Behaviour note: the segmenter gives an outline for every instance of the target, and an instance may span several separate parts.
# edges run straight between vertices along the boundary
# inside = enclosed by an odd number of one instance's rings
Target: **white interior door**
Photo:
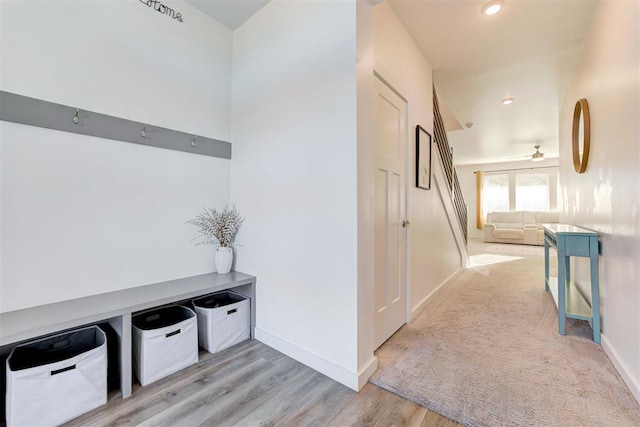
[[[375,278],[374,282],[375,304],[375,322],[374,331],[376,348],[383,343],[406,322],[407,310],[406,247],[406,235],[403,223],[405,216],[406,172],[406,152],[408,140],[406,101],[382,81],[376,77],[374,114],[375,162]]]

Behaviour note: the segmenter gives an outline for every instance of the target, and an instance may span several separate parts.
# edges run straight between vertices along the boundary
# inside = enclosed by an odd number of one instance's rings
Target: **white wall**
[[[640,2],[604,1],[600,2],[560,115],[560,177],[562,200],[561,221],[599,231],[601,237],[600,282],[603,346],[636,397],[640,402],[640,127]],[[571,127],[574,104],[580,98],[588,99],[591,116],[591,152],[585,174],[576,174],[573,169],[571,149]],[[573,277],[584,289],[588,284],[588,264],[579,261]]]
[[[157,12],[138,1],[112,0],[78,1],[52,1],[20,0],[1,3],[2,90],[124,118],[229,141],[230,127],[231,31],[183,1],[163,1],[184,15],[181,23]]]
[[[234,157],[231,168],[231,197],[246,218],[237,239],[236,269],[257,275],[257,317],[256,338],[352,388],[358,389],[358,247],[356,41],[356,2],[272,1],[234,32],[232,108],[232,138],[234,142]]]
[[[1,260],[0,311],[5,311],[212,271],[212,247],[193,246],[194,228],[183,223],[206,206],[224,206],[229,200],[229,161],[21,125],[0,122]],[[166,2],[183,14],[184,23],[177,22],[136,1],[79,1],[75,2],[7,1],[0,3],[1,73],[0,88],[7,91],[164,127],[229,140],[232,32],[181,1]]]
[[[356,40],[357,60],[357,152],[358,186],[357,196],[358,202],[358,327],[358,374],[359,378],[358,389],[362,388],[370,376],[377,368],[377,360],[373,354],[374,346],[374,243],[375,239],[374,226],[374,181],[375,159],[373,122],[374,118],[374,79],[373,22],[371,1],[359,0],[356,4],[357,36]]]
[[[408,104],[410,146],[408,161],[408,209],[411,226],[409,230],[409,249],[410,311],[415,312],[430,295],[451,276],[461,268],[461,258],[448,222],[445,209],[435,187],[428,191],[415,188],[415,127],[419,124],[433,134],[432,67],[424,57],[402,25],[388,3],[384,2],[373,8],[374,60],[375,71],[406,99]]]
[[[514,175],[522,170],[523,172],[534,171],[538,169],[543,172],[547,172],[551,171],[556,172],[559,162],[558,158],[547,158],[541,162],[533,163],[529,160],[512,162],[460,165],[456,166],[459,180],[467,205],[468,221],[468,238],[482,239],[484,235],[482,230],[476,228],[476,202],[477,198],[476,189],[476,178],[475,171],[491,172],[494,171],[506,171],[507,174]],[[551,197],[550,206],[550,210],[557,210],[557,185],[556,174],[553,173],[550,182]]]

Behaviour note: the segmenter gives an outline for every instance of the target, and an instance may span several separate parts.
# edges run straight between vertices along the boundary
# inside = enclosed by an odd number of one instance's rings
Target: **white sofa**
[[[558,212],[545,212],[516,211],[512,212],[496,212],[488,213],[484,228],[484,242],[507,243],[533,245],[544,245],[544,231],[541,224],[546,223],[558,223]]]

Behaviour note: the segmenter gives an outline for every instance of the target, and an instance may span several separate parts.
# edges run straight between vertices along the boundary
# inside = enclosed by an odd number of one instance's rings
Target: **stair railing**
[[[434,137],[436,145],[438,149],[447,181],[450,194],[454,205],[457,218],[466,244],[468,239],[467,220],[467,206],[459,182],[453,161],[453,154],[447,138],[446,132],[440,111],[436,92],[434,86],[433,91],[434,127]]]

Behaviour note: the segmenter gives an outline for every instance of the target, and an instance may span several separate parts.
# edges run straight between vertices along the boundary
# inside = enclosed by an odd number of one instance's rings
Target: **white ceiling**
[[[190,4],[229,28],[234,30],[252,16],[271,0],[185,0]]]
[[[540,144],[547,157],[557,156],[558,144],[559,109],[578,59],[597,1],[593,0],[505,0],[503,9],[494,16],[481,15],[482,6],[489,0],[387,0],[434,69],[434,82],[439,96],[462,125],[471,122],[474,126],[447,133],[454,152],[454,161],[458,164],[467,164],[509,161],[534,153],[534,144]],[[514,103],[503,106],[500,101],[506,97],[514,97]]]
[[[450,112],[447,123],[455,123],[455,119],[464,126],[451,127],[448,133],[456,164],[488,163],[524,159],[535,151],[534,145],[539,144],[546,157],[558,156],[559,109],[578,59],[585,35],[588,31],[597,0],[504,0],[504,7],[498,14],[489,17],[481,14],[482,6],[489,0],[387,0],[434,69],[434,81],[440,100]],[[235,29],[263,7],[270,0],[186,0],[191,4],[231,29]],[[514,97],[512,105],[502,105],[500,101],[506,97]],[[468,123],[473,123],[473,128],[464,127]]]

